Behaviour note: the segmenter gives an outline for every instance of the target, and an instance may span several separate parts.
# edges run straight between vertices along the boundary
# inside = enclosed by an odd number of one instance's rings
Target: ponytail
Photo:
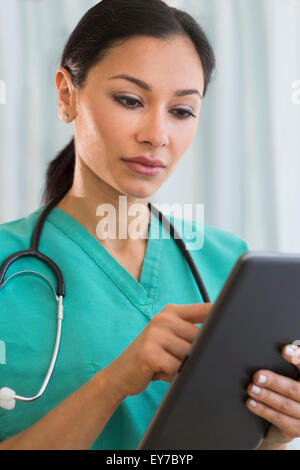
[[[46,184],[42,199],[45,205],[50,201],[60,195],[67,193],[72,186],[73,182],[74,175],[75,159],[75,153],[74,136],[69,144],[52,160],[48,166],[46,177]]]

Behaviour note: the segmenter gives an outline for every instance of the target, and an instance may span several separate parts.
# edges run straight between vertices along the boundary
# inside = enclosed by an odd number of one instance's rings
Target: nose
[[[156,111],[154,112],[150,112],[142,118],[142,122],[140,126],[139,130],[137,134],[137,139],[139,143],[150,143],[153,147],[158,148],[169,144],[168,125],[166,119],[161,111]]]

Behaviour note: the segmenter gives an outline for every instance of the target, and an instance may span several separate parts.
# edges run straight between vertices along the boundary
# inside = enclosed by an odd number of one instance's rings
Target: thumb
[[[289,362],[293,364],[300,370],[300,347],[294,344],[290,344],[285,346],[282,350],[282,354],[285,359]]]

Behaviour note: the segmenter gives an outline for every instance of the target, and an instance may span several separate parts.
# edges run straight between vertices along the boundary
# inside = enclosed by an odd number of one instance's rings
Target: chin
[[[151,197],[154,193],[156,191],[149,191],[143,190],[145,191],[139,190],[129,190],[127,191],[122,192],[123,194],[130,198],[141,199],[147,199]]]
[[[130,191],[126,193],[125,193],[127,197],[138,199],[147,199],[151,197],[153,193],[154,192],[149,192],[143,191],[145,192],[139,191]]]
[[[157,185],[140,181],[142,182],[137,182],[126,186],[124,185],[121,189],[120,187],[120,192],[128,197],[130,197],[138,199],[146,199],[151,197],[157,190]]]

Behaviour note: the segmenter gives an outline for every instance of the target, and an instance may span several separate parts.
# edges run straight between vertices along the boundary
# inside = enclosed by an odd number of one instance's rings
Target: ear
[[[55,83],[57,88],[58,94],[58,114],[61,119],[65,121],[64,116],[66,114],[68,114],[72,120],[73,120],[77,112],[76,105],[76,95],[77,91],[72,82],[71,77],[69,71],[62,67],[60,67],[57,71],[55,78]]]

